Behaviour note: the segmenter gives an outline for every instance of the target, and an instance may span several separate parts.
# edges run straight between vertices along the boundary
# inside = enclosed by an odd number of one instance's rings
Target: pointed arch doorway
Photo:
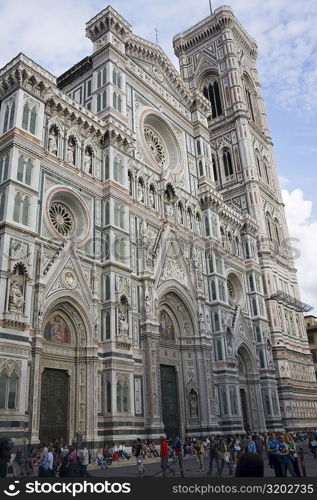
[[[241,414],[243,427],[246,432],[250,432],[254,427],[255,424],[253,416],[251,400],[252,400],[252,387],[253,383],[252,370],[252,362],[249,354],[245,347],[241,346],[238,351],[238,366],[239,388],[240,400]]]
[[[160,394],[161,414],[165,434],[170,438],[178,436],[184,437],[189,426],[198,423],[200,417],[199,412],[199,392],[197,388],[196,361],[193,354],[188,363],[188,354],[183,351],[181,346],[186,343],[185,337],[189,337],[194,334],[191,316],[185,301],[175,290],[164,294],[160,302],[159,323],[159,335]]]

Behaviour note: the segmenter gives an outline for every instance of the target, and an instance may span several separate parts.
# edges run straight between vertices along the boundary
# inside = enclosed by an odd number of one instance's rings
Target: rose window
[[[56,231],[63,236],[67,236],[73,231],[74,227],[74,222],[73,217],[71,213],[67,207],[60,203],[53,203],[49,209],[49,213],[50,219]]]
[[[159,165],[164,166],[166,163],[167,157],[166,152],[161,140],[157,134],[151,129],[145,126],[144,131],[144,136],[146,143],[148,149],[152,157]]]

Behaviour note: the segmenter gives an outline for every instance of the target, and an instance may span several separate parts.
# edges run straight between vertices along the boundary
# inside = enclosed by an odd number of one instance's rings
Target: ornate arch
[[[42,333],[44,338],[45,329],[50,321],[54,319],[54,316],[60,316],[69,328],[69,333],[65,332],[66,338],[68,333],[69,337],[68,342],[62,342],[62,338],[59,343],[61,344],[65,343],[71,346],[86,347],[94,345],[93,330],[89,314],[82,305],[80,305],[78,300],[75,300],[70,296],[65,297],[64,291],[62,296],[52,301],[48,301],[46,308],[43,312],[42,329]],[[57,337],[62,332],[56,333]],[[61,328],[65,328],[63,324]]]

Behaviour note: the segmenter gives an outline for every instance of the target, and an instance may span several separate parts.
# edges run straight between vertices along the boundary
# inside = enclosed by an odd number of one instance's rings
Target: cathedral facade
[[[86,24],[86,34],[93,43],[92,53],[58,78],[21,53],[0,70],[0,289],[0,433],[33,443],[57,438],[70,443],[79,435],[96,447],[105,441],[142,437],[157,438],[161,433],[181,437],[252,430],[297,429],[317,426],[317,386],[302,313],[309,309],[300,299],[270,137],[256,65],[257,46],[227,7],[222,7],[192,28],[174,37],[174,49],[180,64],[179,74],[160,47],[135,35],[128,23],[110,5]]]

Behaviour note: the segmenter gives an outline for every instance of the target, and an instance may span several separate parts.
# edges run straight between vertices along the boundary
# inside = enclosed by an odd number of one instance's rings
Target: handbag
[[[317,447],[317,440],[315,439],[311,441],[311,446],[313,447]]]
[[[224,459],[225,463],[229,463],[230,461],[230,453],[228,452],[227,451],[224,455]]]

